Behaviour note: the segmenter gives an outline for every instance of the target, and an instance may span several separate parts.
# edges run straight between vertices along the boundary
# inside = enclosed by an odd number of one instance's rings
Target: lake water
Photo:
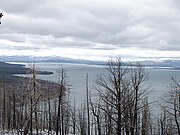
[[[55,74],[49,75],[38,75],[38,78],[51,81],[58,82],[59,78],[58,74],[57,73],[58,67],[59,69],[61,65],[66,71],[67,75],[67,82],[69,86],[70,84],[71,90],[71,99],[72,101],[76,100],[76,104],[79,104],[85,100],[86,90],[86,75],[88,72],[89,80],[89,88],[92,89],[92,85],[94,85],[94,82],[98,75],[106,73],[105,67],[103,66],[90,65],[80,64],[71,64],[51,63],[36,63],[36,66],[38,70],[49,71],[51,71]],[[166,68],[160,69],[146,68],[146,69],[149,73],[149,79],[146,83],[147,86],[150,86],[151,91],[149,95],[149,101],[156,101],[166,93],[168,92],[168,87],[171,82],[172,82],[171,79],[172,75],[179,83],[180,81],[180,70],[174,70]],[[152,106],[155,111],[159,109],[159,108],[156,102]],[[18,64],[25,64],[27,68],[31,66],[31,64],[25,63],[24,63],[15,63]],[[24,75],[27,76],[29,75]]]

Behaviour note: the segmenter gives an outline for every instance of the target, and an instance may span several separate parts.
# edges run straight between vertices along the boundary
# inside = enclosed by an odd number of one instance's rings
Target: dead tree
[[[148,78],[148,74],[146,73],[144,68],[138,63],[135,67],[131,67],[130,71],[129,69],[129,74],[131,79],[132,89],[134,93],[133,106],[133,113],[131,129],[131,135],[138,134],[139,134],[138,131],[138,110],[139,112],[138,105],[140,100],[142,100],[143,96],[143,95],[147,89],[142,89],[143,82],[147,80]]]
[[[78,113],[79,123],[80,135],[87,135],[86,131],[87,133],[87,127],[86,114],[86,105],[84,104],[85,105],[81,105],[81,109],[79,109],[79,115]]]
[[[87,95],[86,96],[87,100],[86,98],[87,102],[86,100],[87,104],[87,128],[88,134],[86,135],[90,135],[90,111],[89,106],[90,108],[89,103],[89,93],[88,80],[88,73],[86,76],[86,93]]]
[[[60,77],[59,76],[59,81],[58,96],[58,109],[57,116],[56,131],[56,135],[58,135],[59,132],[61,134],[59,135],[64,135],[64,120],[63,118],[64,112],[63,108],[64,110],[63,105],[63,95],[64,97],[67,89],[66,88],[66,79],[65,81],[66,77],[66,73],[64,69],[62,68],[60,68],[58,72]],[[61,122],[60,124],[60,120],[61,118]]]
[[[103,103],[104,101],[104,105],[101,105],[101,109],[106,113],[109,119],[109,121],[111,125],[111,127],[109,127],[108,132],[110,131],[111,132],[112,130],[112,134],[114,134],[121,135],[122,133],[123,122],[122,121],[123,110],[122,106],[123,100],[122,94],[124,90],[123,85],[124,81],[124,77],[128,74],[127,69],[122,67],[122,62],[120,58],[115,58],[108,62],[108,64],[107,71],[108,71],[107,75],[100,76],[96,81],[96,89],[98,92],[102,101]],[[115,126],[113,126],[114,124],[112,123],[115,123]],[[116,129],[111,129],[113,127]]]
[[[168,95],[164,96],[163,101],[164,104],[160,106],[164,109],[164,110],[166,113],[166,117],[164,118],[166,121],[166,125],[162,126],[161,125],[161,129],[164,129],[160,131],[165,134],[171,131],[171,134],[176,134],[180,135],[180,121],[179,117],[180,113],[180,86],[174,78],[172,78],[173,83],[171,84],[170,85],[170,91],[166,94]],[[168,120],[169,121],[173,121],[171,122],[172,124],[169,124]],[[173,124],[173,125],[176,125],[173,127],[169,126]],[[170,131],[168,130],[171,129]]]
[[[3,109],[2,120],[2,124],[3,132],[5,130],[6,116],[6,90],[4,78],[3,76]]]
[[[152,123],[151,118],[149,105],[148,101],[148,97],[146,97],[143,102],[142,119],[141,117],[141,119],[142,123],[141,121],[142,124],[141,129],[141,134],[144,135],[152,135],[153,134],[152,131]]]
[[[39,101],[37,98],[38,95],[36,94],[38,93],[36,83],[36,69],[35,64],[33,64],[32,69],[32,79],[33,87],[32,85],[33,89],[33,95],[34,105],[34,109],[35,123],[36,134],[38,135],[39,134],[38,123],[38,119],[37,112],[38,114],[37,110],[38,111],[37,109],[37,105]]]
[[[101,132],[101,119],[102,115],[101,117],[100,106],[100,102],[96,103],[93,103],[91,99],[91,95],[90,98],[90,106],[95,122],[95,129],[94,129],[96,134],[99,135],[103,134]],[[97,124],[97,130],[96,127],[96,122]]]
[[[127,135],[131,134],[132,135],[136,135],[140,134],[140,113],[141,113],[140,109],[142,109],[142,106],[140,106],[141,101],[144,97],[144,95],[146,95],[147,88],[143,88],[143,83],[148,79],[148,75],[144,68],[139,64],[138,64],[133,67],[127,68],[129,67],[124,66],[120,58],[116,57],[108,62],[107,65],[107,73],[102,75],[97,78],[95,88],[97,91],[101,101],[100,107],[103,113],[104,111],[106,118],[106,122],[105,123],[107,124],[106,129],[107,134],[111,135],[112,134],[120,135],[126,133]]]

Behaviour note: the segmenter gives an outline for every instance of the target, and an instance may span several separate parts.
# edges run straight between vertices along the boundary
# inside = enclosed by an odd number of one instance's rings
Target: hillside
[[[31,69],[29,68],[25,68],[24,65],[18,64],[11,64],[3,62],[0,62],[0,75],[5,75],[20,74],[29,74],[31,73]],[[45,71],[37,71],[37,74],[41,74],[46,75],[53,74],[53,72]]]

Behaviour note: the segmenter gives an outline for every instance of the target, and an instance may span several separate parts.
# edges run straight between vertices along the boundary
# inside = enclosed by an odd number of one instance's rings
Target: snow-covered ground
[[[0,135],[21,135],[21,133],[20,131],[14,130],[9,130],[11,131],[6,130],[4,131],[0,131]],[[39,131],[39,135],[48,135],[48,132],[47,130],[43,131]],[[49,134],[50,135],[55,135],[56,134],[55,131],[51,131]],[[33,131],[33,135],[36,135],[36,133],[37,132]],[[66,134],[69,135],[75,135],[73,134]],[[23,132],[22,134],[23,135]]]

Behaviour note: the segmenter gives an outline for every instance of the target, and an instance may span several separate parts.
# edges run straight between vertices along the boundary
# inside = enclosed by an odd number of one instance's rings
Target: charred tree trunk
[[[87,96],[86,94],[87,98],[86,96],[87,100],[86,98],[87,102],[87,129],[88,135],[90,135],[90,117],[89,104],[89,94],[88,81],[88,73],[86,76],[86,92]]]

